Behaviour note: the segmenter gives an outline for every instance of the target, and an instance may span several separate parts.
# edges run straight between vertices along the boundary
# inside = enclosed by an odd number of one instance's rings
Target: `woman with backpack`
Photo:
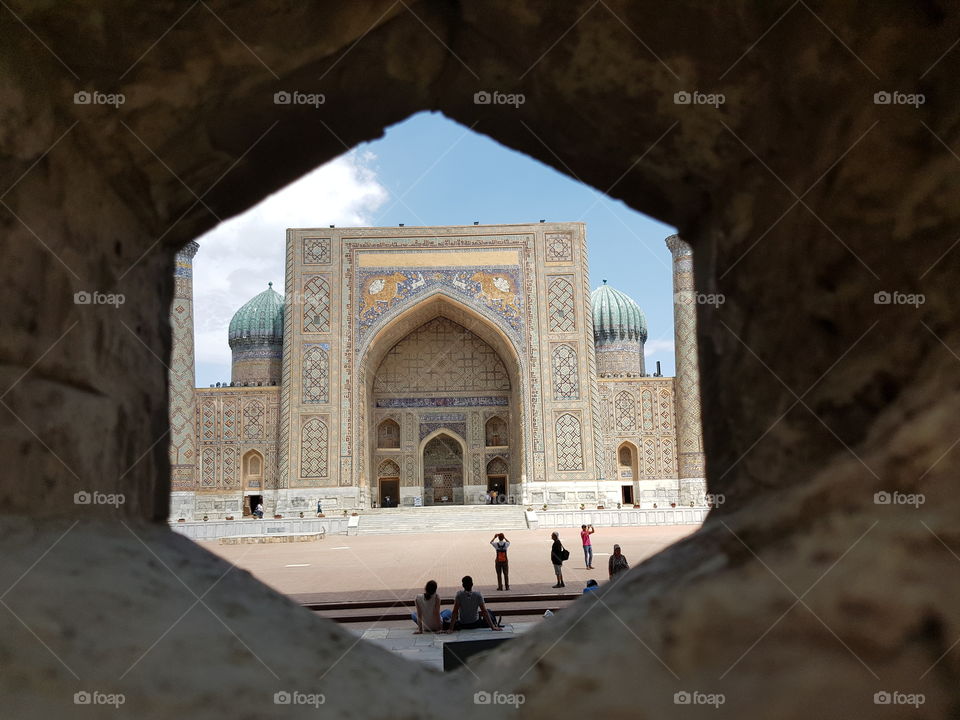
[[[552,588],[561,588],[565,587],[562,575],[562,565],[563,561],[569,558],[569,551],[565,549],[559,539],[558,532],[553,532],[551,537],[553,541],[551,549],[551,559],[557,579],[557,583]]]

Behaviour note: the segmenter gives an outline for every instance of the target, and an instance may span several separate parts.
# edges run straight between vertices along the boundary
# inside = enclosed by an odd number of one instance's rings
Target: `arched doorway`
[[[425,467],[424,450],[432,435],[443,430],[460,446],[459,459],[446,458],[459,467],[458,488],[454,495],[446,494],[446,502],[484,503],[488,487],[486,449],[494,446],[508,467],[505,475],[520,481],[530,440],[523,435],[525,397],[523,386],[524,371],[514,342],[496,323],[476,309],[439,292],[396,312],[374,335],[362,353],[360,372],[366,393],[366,402],[355,409],[357,426],[362,431],[365,460],[363,473],[371,497],[379,494],[376,471],[384,453],[398,450],[396,458],[401,470],[401,505],[441,503],[445,494],[433,492],[434,474]]]
[[[264,457],[258,450],[250,450],[241,457],[241,474],[243,493],[243,505],[242,512],[244,516],[250,516],[257,506],[262,502],[264,482]]]
[[[378,486],[378,501],[381,507],[398,507],[400,500],[400,469],[396,462],[392,460],[384,460],[379,466],[377,470]]]
[[[508,502],[510,490],[509,481],[509,468],[507,463],[502,457],[497,456],[486,465],[487,491],[497,493],[495,502],[500,504]]]
[[[424,502],[428,505],[451,504],[464,504],[464,441],[448,431],[440,430],[427,437],[422,444],[420,456],[422,460],[424,497]]]
[[[625,505],[631,505],[639,502],[638,452],[636,447],[631,442],[622,442],[617,451],[617,477],[620,484],[621,502]]]

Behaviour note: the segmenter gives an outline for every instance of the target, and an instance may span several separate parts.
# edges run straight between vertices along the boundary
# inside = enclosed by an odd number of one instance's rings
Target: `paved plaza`
[[[616,542],[633,566],[696,530],[696,526],[671,526],[598,528],[594,536],[594,570],[585,569],[578,529],[557,529],[571,559],[564,564],[565,589],[553,590],[555,579],[549,560],[551,529],[524,530],[508,532],[512,592],[497,592],[493,550],[489,545],[493,532],[479,531],[418,534],[354,536],[330,535],[321,541],[254,545],[220,545],[216,542],[204,542],[200,545],[249,572],[278,591],[289,595],[299,602],[319,602],[412,599],[429,579],[437,580],[441,599],[450,600],[460,587],[461,576],[472,574],[476,589],[487,597],[540,593],[580,592],[590,577],[606,583],[608,558]],[[542,618],[525,618],[504,620],[504,631],[470,630],[448,634],[414,634],[415,626],[409,621],[398,620],[349,624],[343,626],[363,638],[408,659],[441,671],[444,642],[516,635],[533,628]]]
[[[413,599],[429,579],[438,581],[440,598],[451,598],[459,588],[462,575],[472,575],[476,589],[486,595],[497,594],[493,550],[489,544],[494,531],[442,532],[438,533],[358,536],[332,535],[315,542],[250,545],[221,545],[213,541],[199,543],[205,548],[253,574],[257,579],[300,602],[327,602],[353,600]],[[593,538],[595,570],[585,569],[578,528],[556,529],[571,558],[564,565],[565,592],[581,590],[589,578],[607,581],[607,560],[617,542],[632,566],[698,529],[694,525],[673,526],[597,528]],[[556,580],[549,560],[552,529],[508,531],[511,593],[521,594],[559,592],[551,589]]]

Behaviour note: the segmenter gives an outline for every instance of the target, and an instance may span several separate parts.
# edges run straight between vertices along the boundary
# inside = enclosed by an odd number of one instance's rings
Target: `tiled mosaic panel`
[[[378,478],[391,478],[400,477],[400,468],[393,460],[385,460],[379,464],[377,474]]]
[[[557,462],[558,470],[566,471],[583,470],[583,453],[581,425],[579,419],[570,414],[565,414],[557,419],[555,431],[556,436]]]
[[[636,411],[636,403],[632,395],[627,390],[619,393],[616,397],[614,405],[615,415],[615,426],[618,431],[623,432],[631,431],[635,429],[637,420]]]
[[[576,328],[575,296],[573,284],[565,278],[559,277],[551,281],[548,288],[548,314],[549,328],[551,332],[573,332]]]
[[[312,418],[304,424],[301,433],[301,451],[300,455],[301,471],[301,476],[307,478],[324,478],[328,476],[328,429],[326,424],[318,418]]]
[[[265,412],[263,403],[258,400],[251,400],[244,405],[243,414],[243,437],[248,440],[253,440],[262,438],[264,433],[264,426]]]
[[[508,373],[496,352],[478,336],[447,318],[438,317],[415,330],[387,353],[377,373],[374,383],[374,393],[408,394],[412,392],[446,392],[509,391],[510,385]]]
[[[573,262],[573,249],[571,236],[567,233],[545,233],[546,258],[547,262]]]
[[[330,242],[330,238],[305,238],[303,242],[303,264],[329,264],[331,260]]]
[[[303,333],[325,333],[330,331],[330,292],[329,283],[322,277],[316,276],[309,279],[303,286],[303,299],[302,322]]]
[[[327,350],[319,346],[311,346],[303,352],[302,367],[302,403],[307,404],[324,404],[329,402],[329,362]]]
[[[579,399],[580,395],[579,388],[578,360],[576,351],[568,345],[564,344],[555,347],[553,351],[553,377],[554,399],[563,400]]]

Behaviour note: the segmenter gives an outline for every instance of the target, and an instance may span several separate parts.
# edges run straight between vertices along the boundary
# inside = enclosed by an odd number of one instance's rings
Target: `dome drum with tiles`
[[[242,385],[275,385],[280,382],[282,371],[283,319],[283,297],[272,289],[272,283],[268,283],[268,289],[251,299],[236,312],[229,325],[228,342],[232,352],[232,383]]]
[[[591,301],[598,375],[602,377],[635,377],[645,375],[644,360],[644,344],[648,336],[645,315],[637,303],[627,295],[613,288],[604,280],[602,285],[591,293]]]

